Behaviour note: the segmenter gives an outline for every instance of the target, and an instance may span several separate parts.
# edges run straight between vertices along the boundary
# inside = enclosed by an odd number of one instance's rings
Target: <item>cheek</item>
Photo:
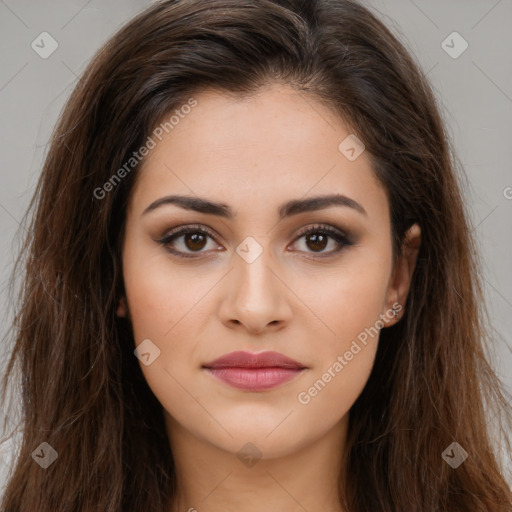
[[[170,265],[165,255],[151,259],[134,245],[126,245],[126,257],[123,262],[125,289],[136,347],[149,338],[150,351],[158,355],[146,366],[141,359],[140,367],[150,388],[167,411],[178,415],[186,402],[188,408],[195,403],[187,393],[193,390],[189,383],[191,373],[199,368],[201,360],[200,344],[206,323],[210,317],[207,310],[209,306],[207,295],[219,278],[206,273],[198,277],[199,271],[191,282],[191,272],[185,273]],[[198,415],[205,413],[199,408]]]
[[[320,294],[317,288],[315,293],[310,292],[304,300],[323,322],[313,321],[317,326],[314,337],[315,363],[314,367],[302,384],[296,399],[299,406],[303,408],[313,417],[323,417],[327,425],[331,425],[345,415],[364,388],[371,372],[377,350],[383,310],[391,266],[391,257],[384,251],[379,255],[375,253],[368,258],[359,258],[352,260],[343,271],[338,271],[329,279],[317,281],[325,283]],[[304,286],[303,293],[307,293],[308,286]]]
[[[127,256],[123,262],[125,290],[136,343],[146,338],[153,338],[168,342],[177,331],[182,331],[191,317],[197,316],[201,302],[208,291],[215,283],[215,276],[198,271],[194,274],[182,271],[176,265],[172,266],[165,253],[161,253],[152,258],[143,253],[142,249],[133,248],[128,245],[126,249]],[[191,323],[187,328],[193,328],[195,324]],[[194,333],[189,332],[189,338]]]
[[[295,398],[296,417],[307,436],[320,436],[333,428],[346,416],[366,385],[374,363],[378,340],[378,334],[370,343],[364,345],[356,340],[346,346],[347,350],[328,358],[328,363],[304,380],[304,384],[298,392]]]
[[[332,357],[333,353],[347,350],[351,341],[367,328],[373,327],[383,312],[391,269],[391,259],[385,250],[379,255],[358,253],[346,260],[340,268],[333,269],[330,273],[319,274],[297,280],[295,286],[296,293],[312,313],[309,313],[304,307],[304,316],[308,318],[309,330],[312,331],[312,325],[315,321],[317,325],[314,331],[318,339],[314,346],[319,358],[325,364],[325,357]]]

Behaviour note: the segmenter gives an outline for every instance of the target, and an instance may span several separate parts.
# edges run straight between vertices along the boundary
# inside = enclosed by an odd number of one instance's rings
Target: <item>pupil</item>
[[[312,247],[307,241],[309,247],[312,249],[317,250],[321,250],[325,248],[326,246],[327,238],[325,235],[321,234],[312,234],[307,237],[308,241],[312,241],[313,245]]]
[[[203,248],[205,244],[206,238],[204,234],[199,233],[185,234],[185,242],[187,246],[190,250],[199,250]]]

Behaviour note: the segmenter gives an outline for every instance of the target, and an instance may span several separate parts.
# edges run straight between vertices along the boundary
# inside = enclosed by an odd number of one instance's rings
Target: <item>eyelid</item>
[[[164,235],[161,239],[167,239],[177,234],[185,234],[191,231],[203,232],[207,234],[216,241],[217,236],[212,230],[205,226],[200,224],[188,224],[182,225],[173,228]]]
[[[351,237],[342,229],[327,223],[317,223],[306,227],[300,230],[298,234],[296,235],[296,239],[301,237],[312,232],[316,232],[317,231],[321,232],[325,232],[329,234],[334,234],[347,240],[347,241],[351,241]]]

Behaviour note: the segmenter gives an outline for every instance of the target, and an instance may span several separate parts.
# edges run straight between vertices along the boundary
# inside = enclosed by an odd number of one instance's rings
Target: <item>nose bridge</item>
[[[237,294],[237,301],[244,307],[255,308],[259,309],[263,307],[262,302],[268,304],[274,301],[276,290],[275,277],[270,270],[274,265],[272,263],[272,254],[268,239],[259,238],[259,241],[252,237],[248,237],[236,248],[235,267],[235,275]]]
[[[270,324],[274,325],[288,319],[291,312],[287,294],[287,288],[276,275],[281,271],[276,267],[271,248],[269,244],[270,237],[263,237],[257,240],[252,237],[247,237],[237,248],[234,257],[234,269],[231,275],[230,287],[232,292],[227,294],[222,312],[223,320],[243,324],[249,329],[259,331],[263,329]]]

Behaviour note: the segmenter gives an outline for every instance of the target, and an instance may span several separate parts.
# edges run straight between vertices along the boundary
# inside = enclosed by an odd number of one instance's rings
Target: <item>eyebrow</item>
[[[360,203],[342,194],[333,194],[313,197],[305,199],[297,199],[291,200],[281,205],[278,210],[279,219],[312,211],[320,210],[335,206],[345,207],[349,207],[366,216],[368,215],[366,211]],[[174,195],[170,195],[158,199],[153,202],[144,210],[142,216],[164,205],[172,204],[188,210],[192,210],[201,213],[219,216],[228,219],[232,219],[235,215],[233,210],[227,204],[212,201],[198,197]]]

